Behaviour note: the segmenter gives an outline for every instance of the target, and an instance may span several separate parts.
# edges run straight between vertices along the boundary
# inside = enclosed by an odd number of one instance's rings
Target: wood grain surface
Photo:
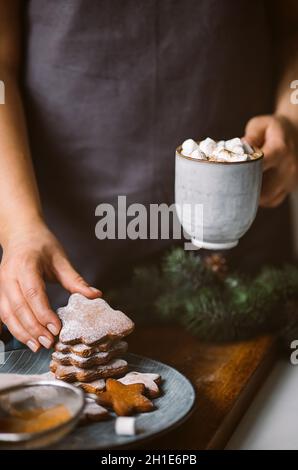
[[[154,327],[138,327],[133,335],[129,339],[129,350],[167,363],[173,366],[190,379],[196,390],[197,396],[195,409],[191,417],[179,428],[146,444],[144,447],[154,449],[210,449],[223,448],[233,431],[271,367],[277,355],[277,346],[274,338],[267,336],[243,342],[219,345],[200,342],[180,327],[158,326]]]

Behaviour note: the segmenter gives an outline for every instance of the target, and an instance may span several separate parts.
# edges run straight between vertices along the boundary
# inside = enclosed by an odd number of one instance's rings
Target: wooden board
[[[180,327],[159,326],[157,327],[138,327],[135,332],[129,339],[129,348],[131,352],[138,353],[164,362],[176,368],[190,379],[196,389],[197,397],[195,410],[192,416],[181,426],[177,429],[144,445],[148,449],[218,449],[224,447],[236,426],[271,367],[277,355],[277,347],[274,338],[267,336],[248,341],[223,345],[205,344],[200,342]]]

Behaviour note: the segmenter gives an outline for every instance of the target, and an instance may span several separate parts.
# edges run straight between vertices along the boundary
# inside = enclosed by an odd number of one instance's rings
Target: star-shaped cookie
[[[55,351],[63,353],[63,354],[72,353],[82,357],[89,357],[96,353],[101,352],[106,352],[118,342],[109,340],[105,342],[102,342],[96,346],[88,346],[82,343],[71,345],[65,344],[59,341],[55,345]]]
[[[55,378],[69,382],[91,382],[103,378],[122,375],[121,374],[126,372],[127,368],[127,361],[120,359],[113,359],[108,363],[104,365],[88,369],[83,369],[76,366],[65,366],[60,364],[53,360],[51,361],[50,366],[50,370],[55,373]]]
[[[56,362],[63,365],[73,365],[79,367],[83,369],[90,368],[94,367],[98,365],[106,364],[112,359],[119,356],[127,351],[127,343],[124,341],[120,341],[115,343],[115,344],[109,351],[105,352],[100,352],[96,353],[92,356],[88,357],[82,357],[72,353],[63,353],[56,350],[52,355],[52,359]]]
[[[81,424],[85,424],[91,421],[96,422],[108,419],[109,417],[109,413],[105,408],[98,404],[93,400],[89,400],[91,401],[86,400],[85,409],[84,407],[82,418],[81,416],[80,422]]]
[[[126,385],[114,379],[108,379],[106,382],[106,390],[97,396],[97,402],[101,405],[113,409],[118,416],[126,416],[134,413],[152,411],[154,407],[153,403],[147,398],[143,394],[145,390],[145,386],[141,383],[129,385]]]
[[[76,293],[71,295],[67,306],[58,309],[57,313],[62,322],[62,327],[59,338],[62,343],[71,344],[83,343],[89,346],[93,346],[98,344],[103,341],[119,339],[126,336],[133,331],[134,324],[122,311],[112,309],[107,302],[100,298],[89,300],[80,294]]]
[[[139,383],[143,384],[149,396],[153,398],[157,397],[161,393],[157,384],[160,383],[161,379],[160,375],[155,373],[142,373],[135,371],[133,371],[128,373],[123,377],[117,380],[123,384],[129,385]]]
[[[85,393],[92,394],[96,395],[105,389],[105,380],[103,379],[99,379],[89,382],[76,382],[72,383],[73,385],[78,387],[82,389]]]

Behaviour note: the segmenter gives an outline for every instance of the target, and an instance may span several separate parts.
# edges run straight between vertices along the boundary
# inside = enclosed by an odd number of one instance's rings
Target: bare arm
[[[21,227],[25,224],[30,224],[41,220],[42,216],[38,192],[31,162],[22,104],[18,88],[18,79],[20,56],[19,46],[20,42],[20,20],[19,1],[9,1],[1,0],[0,5],[0,76],[5,86],[5,104],[0,106],[0,218],[1,222],[0,229],[0,240],[2,244],[6,242],[12,229],[16,227],[16,222]]]
[[[79,292],[88,297],[93,298],[100,295],[100,291],[90,288],[71,265],[61,245],[47,227],[44,221],[28,143],[24,113],[18,83],[20,57],[21,15],[21,2],[17,0],[0,0],[0,78],[5,84],[5,104],[0,104],[0,243],[3,249],[3,255],[0,267],[0,317],[14,336],[35,351],[42,345],[50,348],[54,335],[58,334],[60,327],[60,321],[49,305],[45,289],[44,279],[56,280],[71,292]]]
[[[293,90],[290,86],[293,80],[298,80],[298,5],[296,0],[278,0],[270,2],[272,13],[276,43],[276,55],[278,70],[278,83],[276,91],[276,103],[274,115],[257,116],[249,121],[246,128],[245,136],[251,143],[262,147],[265,155],[264,164],[264,175],[261,199],[261,204],[265,207],[274,207],[280,204],[288,194],[296,188],[298,183],[298,105],[293,103],[291,96]]]

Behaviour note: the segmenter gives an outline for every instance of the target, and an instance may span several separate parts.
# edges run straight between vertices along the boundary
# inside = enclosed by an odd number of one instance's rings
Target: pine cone
[[[224,279],[227,275],[228,271],[228,267],[226,258],[220,253],[215,253],[205,257],[204,262],[207,268],[214,272],[220,279]]]

